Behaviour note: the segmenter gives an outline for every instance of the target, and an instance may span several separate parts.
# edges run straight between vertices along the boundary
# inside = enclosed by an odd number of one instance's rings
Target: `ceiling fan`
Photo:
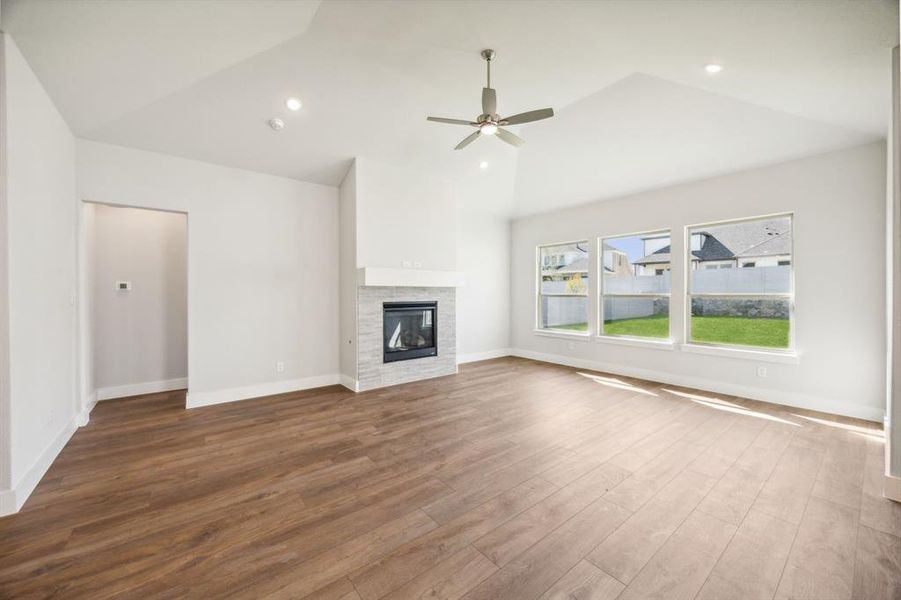
[[[502,128],[508,125],[514,125],[532,122],[552,117],[554,113],[552,108],[547,108],[525,112],[508,117],[500,118],[496,112],[496,91],[491,87],[490,72],[491,61],[496,57],[495,51],[491,49],[481,51],[481,55],[487,63],[487,86],[482,89],[482,114],[474,121],[428,116],[427,120],[435,122],[475,127],[476,131],[465,138],[456,146],[455,150],[462,149],[483,135],[495,135],[504,142],[514,146],[519,146],[525,143],[523,139]]]

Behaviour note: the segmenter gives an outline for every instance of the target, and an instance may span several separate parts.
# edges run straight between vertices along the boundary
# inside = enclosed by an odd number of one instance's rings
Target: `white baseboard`
[[[197,392],[187,391],[186,408],[195,408],[273,395],[338,384],[340,380],[338,373],[297,379],[272,382],[234,388]]]
[[[17,512],[15,501],[15,490],[6,489],[4,490],[0,490],[0,517],[6,516]]]
[[[339,384],[351,391],[356,392],[360,392],[359,386],[359,382],[355,379],[345,374],[341,374],[339,378]]]
[[[0,494],[0,516],[11,514],[19,511],[27,500],[60,452],[64,447],[78,427],[77,422],[81,415],[75,415],[58,433],[20,480],[15,484],[11,490],[3,490]]]
[[[138,395],[170,391],[178,390],[187,388],[188,384],[188,378],[178,378],[175,379],[147,382],[102,388],[97,389],[96,394],[96,399],[101,401],[105,400],[121,398]]]
[[[889,474],[885,474],[884,479],[883,496],[889,499],[901,503],[901,478]]]
[[[513,350],[509,348],[501,348],[487,351],[457,355],[457,364],[461,364],[486,360],[513,355]]]
[[[568,356],[513,349],[511,354],[515,356],[572,367],[605,372],[657,382],[686,387],[793,407],[862,419],[870,421],[882,422],[884,416],[882,408],[861,406],[839,400],[723,382],[699,377],[685,376],[659,371],[616,364],[573,358]]]
[[[88,399],[88,405],[76,416],[76,424],[78,427],[82,427],[88,424],[91,412],[96,405],[97,401],[97,395],[95,391]]]

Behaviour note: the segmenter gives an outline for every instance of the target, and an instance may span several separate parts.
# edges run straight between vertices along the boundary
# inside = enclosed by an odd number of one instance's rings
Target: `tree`
[[[581,273],[575,273],[572,278],[568,280],[566,285],[567,293],[578,295],[587,293],[587,289],[585,284],[583,281]]]

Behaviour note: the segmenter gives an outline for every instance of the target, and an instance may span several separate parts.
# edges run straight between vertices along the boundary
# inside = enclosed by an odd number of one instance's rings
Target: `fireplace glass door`
[[[437,302],[432,302],[383,303],[383,362],[391,362],[437,355]]]

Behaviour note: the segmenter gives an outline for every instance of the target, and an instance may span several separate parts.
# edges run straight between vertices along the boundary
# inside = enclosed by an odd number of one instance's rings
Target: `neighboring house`
[[[542,264],[542,275],[557,280],[566,280],[579,273],[584,278],[588,278],[589,265],[587,248],[579,244],[574,244],[568,246],[554,247],[554,251],[543,255]],[[633,270],[625,252],[604,243],[603,248],[603,256],[604,272],[609,274],[628,275],[633,275]]]
[[[575,294],[581,294],[585,292],[587,284],[589,266],[588,257],[588,248],[586,244],[570,244],[545,248],[542,255],[541,268],[542,289],[544,293]]]
[[[587,277],[588,271],[588,250],[586,245],[579,244],[552,247],[553,252],[546,251],[543,255],[541,269],[543,280],[565,281],[573,278],[575,274],[581,274],[583,278]]]
[[[718,269],[791,265],[791,229],[786,219],[740,222],[699,231],[693,231],[691,237],[692,269]],[[638,275],[660,275],[671,269],[671,248],[669,235],[643,237],[645,256],[634,263]]]
[[[629,261],[627,254],[623,251],[616,248],[604,242],[603,247],[603,259],[604,273],[607,274],[622,276],[629,276],[633,275],[633,268]]]

